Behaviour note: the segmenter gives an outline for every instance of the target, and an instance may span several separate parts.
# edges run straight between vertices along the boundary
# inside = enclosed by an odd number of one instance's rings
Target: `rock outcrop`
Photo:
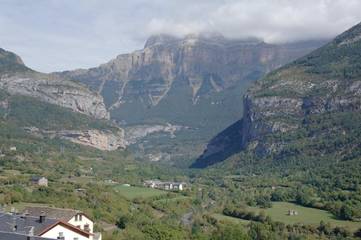
[[[124,137],[124,131],[121,129],[117,129],[119,130],[115,132],[107,131],[103,131],[95,129],[85,130],[65,130],[57,131],[41,130],[37,128],[33,127],[27,127],[26,130],[30,133],[36,136],[40,137],[57,138],[71,141],[71,142],[99,149],[105,151],[111,151],[119,149],[123,149],[126,148],[127,144]]]
[[[361,73],[360,69],[361,57],[361,23],[341,35],[331,42],[317,50],[269,74],[251,87],[244,98],[244,114],[241,125],[231,133],[237,135],[238,151],[249,151],[260,157],[270,157],[274,159],[282,159],[283,155],[291,154],[295,156],[301,152],[302,146],[314,142],[305,150],[310,152],[319,145],[323,146],[318,149],[321,155],[331,154],[338,155],[343,159],[356,146],[360,144],[349,126],[354,123],[348,119],[359,120],[361,107]],[[195,166],[204,167],[223,160],[226,158],[218,158],[216,162],[213,157],[233,147],[225,139],[231,135],[225,133],[219,135],[222,137],[210,142],[205,152],[196,162]],[[337,140],[342,135],[351,137],[347,139]],[[286,148],[290,145],[294,146],[291,150]],[[335,142],[329,142],[333,137]],[[218,145],[223,147],[217,150]],[[212,154],[206,154],[211,150]],[[330,144],[329,150],[326,145]]]
[[[17,94],[36,98],[42,101],[46,102],[70,109],[76,112],[82,113],[99,119],[109,119],[109,114],[104,104],[102,96],[92,92],[86,87],[76,82],[62,78],[36,72],[26,67],[18,56],[10,52],[0,49],[0,88],[5,90],[9,93],[13,95]]]
[[[88,85],[91,89],[103,95],[108,108],[114,111],[123,109],[128,105],[142,105],[150,108],[159,105],[161,101],[168,101],[170,90],[175,89],[181,98],[189,98],[189,104],[196,104],[199,99],[210,94],[220,92],[241,82],[256,79],[265,73],[270,71],[307,53],[320,45],[320,42],[301,43],[278,45],[267,44],[256,39],[244,40],[230,40],[218,35],[193,35],[180,38],[165,35],[153,36],[147,40],[144,49],[128,54],[122,54],[109,62],[98,67],[85,70],[79,70],[56,73],[57,76],[65,76]],[[127,112],[131,117],[134,112]]]
[[[137,142],[137,141],[146,137],[149,135],[157,133],[164,133],[169,134],[170,138],[175,138],[176,136],[176,132],[179,131],[185,127],[174,125],[172,125],[168,123],[169,124],[161,125],[149,125],[131,126],[126,128],[125,131],[125,138],[128,144],[133,144]]]

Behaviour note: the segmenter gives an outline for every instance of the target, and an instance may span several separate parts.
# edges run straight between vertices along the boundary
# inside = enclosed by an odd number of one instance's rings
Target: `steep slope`
[[[176,119],[187,119],[183,116],[185,110],[192,111],[193,106],[199,104],[200,99],[236,86],[240,83],[244,83],[256,79],[265,73],[282,65],[312,50],[320,44],[319,42],[283,45],[272,45],[256,40],[241,41],[229,40],[217,35],[189,35],[182,39],[164,35],[150,37],[142,50],[136,51],[130,54],[120,55],[115,59],[98,67],[87,70],[77,70],[60,73],[55,75],[66,76],[90,86],[94,90],[102,94],[109,109],[111,109],[113,118],[133,123],[142,122],[146,119],[162,118],[167,120],[171,118]],[[170,106],[181,110],[168,114]]]
[[[245,113],[241,125],[237,130],[236,135],[238,146],[237,151],[242,153],[231,159],[239,166],[244,165],[248,153],[256,159],[263,159],[263,164],[257,166],[261,167],[268,166],[267,162],[272,165],[295,165],[304,166],[331,163],[361,157],[361,135],[361,69],[361,25],[359,24],[337,37],[333,41],[308,55],[271,73],[251,87],[244,98],[244,105]],[[210,157],[220,153],[212,149],[221,142],[225,142],[225,136],[212,141],[203,155],[195,162],[194,167],[203,167],[218,162]],[[228,146],[224,146],[220,151],[228,150]],[[225,158],[218,158],[219,162]]]
[[[104,97],[106,105],[111,113],[111,118],[117,120],[126,126],[139,125],[178,125],[182,127],[181,141],[189,142],[198,148],[214,134],[241,117],[242,108],[233,102],[238,102],[250,83],[272,70],[303,55],[320,46],[322,42],[312,42],[277,45],[267,44],[261,41],[253,39],[247,40],[230,40],[218,35],[210,34],[190,35],[183,38],[178,38],[166,35],[152,36],[146,43],[144,49],[128,54],[122,54],[107,63],[95,68],[63,72],[54,75],[80,81],[99,93]],[[166,151],[172,155],[183,155],[197,150],[183,149],[185,145],[181,146],[183,153],[174,154],[174,141],[168,138],[154,146],[148,148],[153,150],[152,154]],[[163,143],[169,145],[163,149],[159,149]]]
[[[117,127],[106,121],[109,116],[101,96],[92,92],[86,87],[73,81],[58,77],[36,72],[25,66],[20,57],[10,52],[0,49],[0,123],[3,127],[16,128],[19,133],[19,140],[35,137],[49,139],[61,139],[103,150],[115,150],[119,148],[125,148],[126,144],[123,129]]]
[[[27,138],[38,138],[40,142],[43,139],[61,139],[103,150],[114,150],[127,147],[124,138],[124,132],[122,129],[112,125],[109,121],[96,119],[83,114],[71,111],[71,109],[65,108],[52,104],[44,102],[32,97],[17,95],[12,95],[0,89],[0,124],[5,128],[16,129],[19,137],[14,136],[12,140],[20,141]],[[0,137],[4,138],[6,134]]]
[[[75,82],[58,77],[51,76],[43,73],[36,72],[25,66],[21,59],[13,53],[0,49],[0,88],[5,90],[12,95],[18,94],[19,95],[34,97],[42,101],[68,108],[76,112],[83,113],[98,119],[109,118],[109,114],[106,109],[101,96],[93,93],[85,87]]]

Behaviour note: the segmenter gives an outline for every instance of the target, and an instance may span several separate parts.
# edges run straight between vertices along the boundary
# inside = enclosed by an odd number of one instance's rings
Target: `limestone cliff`
[[[105,107],[102,96],[92,92],[86,87],[78,83],[63,78],[51,76],[46,74],[36,72],[26,67],[18,56],[10,52],[0,49],[0,88],[5,90],[9,93],[34,97],[42,101],[68,108],[76,112],[82,113],[99,119],[109,119],[109,114]]]
[[[318,41],[287,44],[268,44],[257,39],[239,40],[228,39],[216,34],[193,34],[181,38],[165,35],[152,36],[147,40],[143,49],[127,54],[122,54],[107,63],[94,68],[54,73],[55,76],[66,77],[83,83],[103,96],[107,108],[110,112],[111,119],[118,121],[125,127],[134,126],[158,126],[168,123],[179,126],[188,126],[179,131],[182,143],[187,143],[178,148],[174,148],[174,139],[163,140],[154,146],[151,142],[143,143],[151,150],[153,155],[166,151],[173,157],[176,156],[183,161],[197,156],[204,143],[212,136],[225,127],[240,118],[242,114],[242,105],[238,104],[250,83],[261,77],[266,73],[280,66],[308,53],[323,43]]]
[[[287,162],[291,159],[315,159],[329,161],[334,158],[343,159],[357,156],[360,143],[357,127],[361,119],[361,73],[360,69],[361,59],[361,23],[336,38],[331,42],[315,51],[269,74],[251,87],[244,98],[244,114],[242,122],[236,130],[231,132],[236,135],[235,139],[237,147],[233,154],[241,151],[251,153],[258,157]],[[210,143],[205,152],[193,166],[202,167],[224,160],[226,158],[218,158],[216,162],[212,157],[232,147],[226,140],[227,134],[221,134]],[[225,144],[220,150],[215,149],[220,143]]]
[[[144,49],[128,54],[122,54],[107,63],[95,68],[56,73],[57,76],[65,76],[88,85],[92,89],[103,95],[108,108],[114,112],[113,117],[118,118],[118,111],[124,111],[132,106],[138,108],[144,106],[152,109],[163,101],[174,102],[169,100],[173,96],[189,99],[188,103],[177,102],[175,107],[180,108],[182,104],[196,105],[199,99],[235,86],[241,82],[251,81],[276,68],[309,52],[321,44],[320,42],[301,43],[277,45],[268,44],[255,39],[245,40],[231,40],[218,35],[193,34],[183,38],[161,35],[150,37],[146,43]],[[121,116],[128,115],[132,116],[138,111],[127,111]],[[137,120],[145,116],[137,116]]]
[[[124,139],[124,132],[122,129],[118,129],[116,132],[93,129],[85,130],[63,130],[57,131],[41,130],[37,128],[33,127],[28,127],[24,129],[33,135],[40,137],[48,137],[52,139],[57,138],[71,141],[71,142],[79,144],[96,148],[100,150],[107,151],[111,151],[119,149],[123,149],[126,148],[127,143]]]

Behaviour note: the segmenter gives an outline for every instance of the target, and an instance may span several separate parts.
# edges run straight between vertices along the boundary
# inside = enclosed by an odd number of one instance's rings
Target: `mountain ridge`
[[[271,162],[281,161],[287,164],[287,159],[300,159],[300,164],[306,157],[310,161],[325,161],[325,157],[346,159],[352,155],[356,157],[359,151],[354,150],[356,146],[361,144],[357,139],[358,131],[351,132],[351,126],[355,127],[355,123],[346,119],[347,116],[354,121],[359,118],[359,114],[361,103],[361,73],[359,69],[361,61],[360,55],[361,51],[361,25],[359,24],[337,37],[333,41],[303,57],[272,72],[257,82],[248,90],[243,102],[245,111],[241,126],[237,130],[238,152],[253,154],[256,158],[267,159]],[[218,152],[208,152],[215,148],[211,142],[204,153],[192,166],[197,167],[203,167],[216,163],[209,156]],[[223,140],[218,138],[213,143],[226,142],[223,136]],[[317,150],[321,152],[319,157],[313,155]],[[226,158],[218,159],[219,163]],[[243,161],[238,158],[239,164]]]
[[[228,39],[216,34],[204,34],[198,35],[192,34],[182,38],[165,35],[151,36],[142,49],[128,54],[121,54],[106,63],[94,68],[53,73],[53,75],[78,81],[86,85],[93,91],[102,95],[107,109],[110,113],[110,118],[123,127],[130,126],[171,125],[182,126],[181,130],[175,134],[175,138],[185,142],[192,142],[192,147],[184,144],[176,149],[174,139],[164,139],[160,133],[163,142],[152,145],[150,141],[144,142],[148,147],[151,155],[182,156],[189,158],[196,157],[205,142],[218,131],[235,121],[242,115],[242,109],[233,103],[240,100],[250,83],[261,77],[266,73],[292,60],[309,52],[323,43],[319,41],[276,45],[267,44],[257,39],[238,40]],[[143,151],[144,143],[140,143],[138,151]],[[189,157],[190,152],[195,155]]]
[[[13,95],[17,94],[27,96],[38,98],[42,101],[68,108],[76,112],[82,113],[99,119],[109,119],[109,114],[105,107],[102,97],[100,95],[93,93],[86,87],[74,81],[69,80],[56,76],[46,74],[35,71],[27,67],[19,56],[3,49],[0,49],[0,88],[5,90],[9,93]]]

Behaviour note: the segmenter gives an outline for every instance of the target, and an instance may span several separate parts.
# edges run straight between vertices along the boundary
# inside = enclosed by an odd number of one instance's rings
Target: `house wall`
[[[88,238],[82,235],[71,230],[60,225],[58,225],[56,226],[41,236],[42,237],[46,238],[50,238],[57,239],[57,236],[58,238],[60,232],[62,232],[64,237],[64,240],[92,240],[92,237]]]
[[[72,225],[77,227],[80,226],[80,229],[85,230],[85,225],[89,224],[90,233],[93,233],[93,226],[94,224],[92,220],[88,218],[83,214],[78,214],[78,216],[80,215],[82,216],[82,220],[79,220],[79,216],[77,221],[75,216],[68,221],[68,223]]]
[[[48,180],[45,178],[41,178],[40,180],[39,178],[38,185],[41,186],[48,186]]]

